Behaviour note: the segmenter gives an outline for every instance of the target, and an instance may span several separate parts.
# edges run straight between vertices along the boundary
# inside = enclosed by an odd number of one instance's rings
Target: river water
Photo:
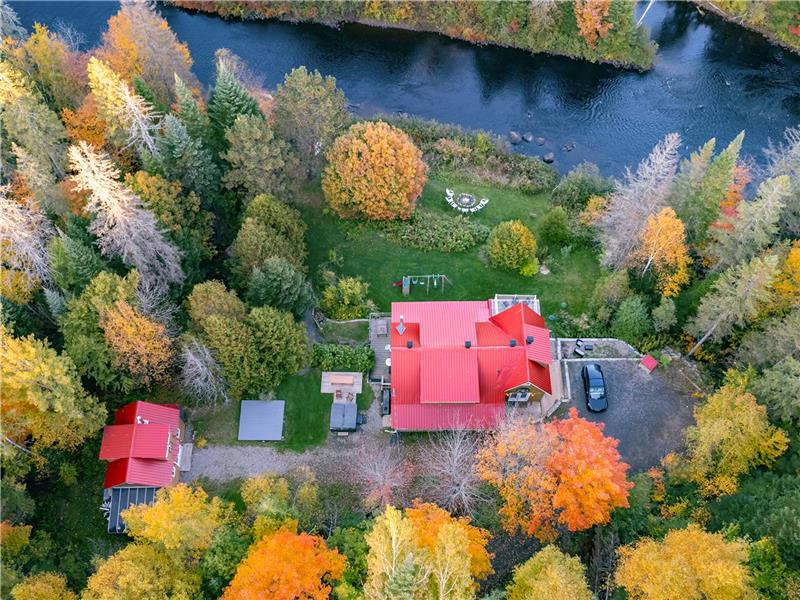
[[[688,153],[714,135],[724,145],[743,128],[747,133],[743,151],[758,161],[769,139],[777,140],[786,127],[800,124],[800,57],[768,43],[762,37],[708,14],[702,16],[692,4],[678,2],[658,2],[644,19],[660,48],[653,70],[643,74],[615,67],[488,46],[481,47],[433,34],[345,25],[336,30],[322,25],[273,22],[227,22],[215,17],[164,7],[160,10],[180,39],[188,43],[199,79],[207,85],[213,76],[213,51],[223,46],[242,56],[268,87],[273,88],[291,68],[301,65],[335,76],[357,114],[408,113],[507,135],[511,129],[547,139],[544,146],[522,143],[514,149],[530,154],[556,153],[555,166],[564,172],[583,159],[597,163],[605,173],[619,175],[626,165],[635,165],[663,135],[674,130],[682,134]],[[87,48],[98,43],[108,17],[117,12],[117,2],[22,2],[12,2],[26,28],[39,21],[53,27],[60,20],[85,35]]]

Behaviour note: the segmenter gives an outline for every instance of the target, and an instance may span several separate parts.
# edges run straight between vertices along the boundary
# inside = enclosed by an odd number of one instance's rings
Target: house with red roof
[[[114,423],[104,428],[99,458],[108,462],[104,484],[104,509],[108,511],[110,533],[124,532],[124,524],[119,515],[121,511],[135,504],[153,503],[157,489],[174,485],[179,479],[182,444],[186,432],[179,407],[173,404],[157,404],[136,400],[115,412]]]
[[[471,301],[396,302],[391,305],[390,346],[391,427],[399,431],[429,431],[461,428],[474,429],[493,429],[505,418],[507,406],[519,403],[536,403],[552,393],[550,366],[552,362],[550,336],[535,297],[497,297],[491,300]]]

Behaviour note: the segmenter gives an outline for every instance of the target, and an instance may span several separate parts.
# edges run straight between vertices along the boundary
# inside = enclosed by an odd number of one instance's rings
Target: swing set
[[[434,289],[441,288],[442,294],[444,291],[445,284],[453,285],[452,281],[444,274],[428,274],[426,275],[407,275],[402,277],[401,285],[403,295],[407,297],[410,293],[412,285],[424,285],[426,288],[426,293],[430,294],[431,284]]]

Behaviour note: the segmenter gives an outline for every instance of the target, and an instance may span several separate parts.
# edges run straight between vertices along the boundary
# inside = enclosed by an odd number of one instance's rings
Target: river
[[[743,128],[748,134],[742,151],[760,162],[762,148],[789,126],[800,124],[800,57],[769,43],[763,38],[710,14],[701,15],[691,3],[658,2],[644,19],[660,48],[653,69],[643,74],[609,66],[488,46],[480,47],[434,34],[346,25],[335,29],[319,25],[272,22],[227,22],[215,17],[162,6],[161,11],[178,37],[189,45],[199,80],[208,85],[213,75],[213,54],[218,47],[227,47],[245,59],[267,87],[273,88],[291,68],[301,65],[335,76],[357,114],[407,113],[507,135],[510,129],[546,138],[545,146],[521,143],[514,149],[530,154],[556,153],[555,166],[564,172],[584,159],[597,163],[605,173],[619,175],[626,165],[635,165],[663,135],[674,130],[682,134],[687,154],[712,136],[724,145]],[[36,20],[52,27],[61,20],[83,34],[88,48],[98,43],[108,17],[117,12],[117,2],[18,2],[11,3],[28,29]]]

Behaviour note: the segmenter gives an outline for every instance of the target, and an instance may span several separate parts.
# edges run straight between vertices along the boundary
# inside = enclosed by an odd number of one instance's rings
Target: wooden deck
[[[381,315],[370,315],[369,337],[370,345],[375,355],[375,366],[370,374],[370,381],[388,383],[390,380],[390,370],[385,361],[390,358],[390,352],[387,348],[390,343],[390,315]]]

